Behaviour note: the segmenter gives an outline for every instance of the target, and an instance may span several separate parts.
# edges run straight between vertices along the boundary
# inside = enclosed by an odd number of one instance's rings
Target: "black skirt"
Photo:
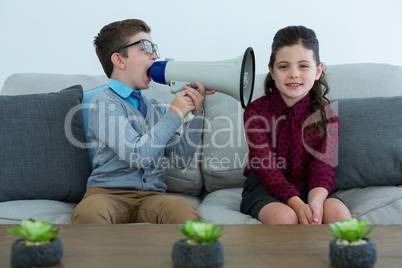
[[[261,182],[259,178],[257,173],[251,171],[248,176],[243,186],[242,199],[240,206],[240,209],[242,213],[250,215],[254,218],[258,219],[258,215],[261,209],[266,205],[273,202],[277,202],[284,203],[284,202],[278,199],[271,196],[268,190]],[[308,179],[301,180],[300,186],[302,198],[303,200],[307,200],[308,194]],[[327,198],[336,198],[340,200],[335,193],[331,193]]]

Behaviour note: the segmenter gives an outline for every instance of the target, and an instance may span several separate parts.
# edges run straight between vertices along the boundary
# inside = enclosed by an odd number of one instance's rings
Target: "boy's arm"
[[[204,116],[202,108],[206,95],[212,95],[217,91],[205,89],[203,84],[196,80],[194,82],[198,88],[197,90],[186,85],[184,87],[184,96],[190,98],[194,106],[194,119],[188,122],[183,125],[183,133],[175,135],[169,143],[175,146],[166,146],[165,155],[173,165],[179,168],[184,168],[189,165],[200,143],[203,126],[203,122]],[[175,108],[176,103],[174,100],[171,107]],[[177,111],[174,108],[173,111]]]
[[[199,114],[194,111],[194,119],[184,124],[183,125],[183,130],[181,133],[177,131],[167,145],[172,145],[166,147],[165,151],[165,155],[169,160],[172,165],[178,168],[184,168],[188,166],[193,158],[195,153],[199,146],[201,139],[203,128],[203,124],[204,114]]]
[[[95,146],[108,146],[120,159],[132,165],[142,164],[136,168],[139,168],[150,165],[153,161],[159,161],[158,157],[165,148],[169,140],[175,135],[176,131],[182,124],[180,117],[175,113],[171,111],[167,111],[153,126],[141,125],[142,120],[138,120],[138,116],[127,117],[127,107],[120,105],[114,101],[106,98],[101,100],[97,99],[95,103],[99,110],[91,110],[89,121],[91,135],[99,144]],[[129,161],[134,156],[142,161],[133,162]],[[148,131],[143,130],[148,127]]]

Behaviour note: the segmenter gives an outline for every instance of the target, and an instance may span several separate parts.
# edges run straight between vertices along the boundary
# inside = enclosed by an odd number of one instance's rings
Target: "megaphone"
[[[169,84],[171,93],[176,93],[184,89],[185,84],[195,87],[193,81],[197,79],[208,89],[214,89],[220,92],[231,96],[240,101],[244,110],[250,102],[252,98],[254,86],[255,74],[255,59],[253,49],[249,46],[244,54],[234,59],[214,62],[183,62],[171,60],[162,61],[158,61],[153,64],[150,71],[150,75],[155,82],[163,84]]]

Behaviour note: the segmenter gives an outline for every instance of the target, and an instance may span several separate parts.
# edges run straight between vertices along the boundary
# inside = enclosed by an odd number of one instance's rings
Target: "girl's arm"
[[[321,138],[316,146],[313,146],[314,150],[310,152],[312,155],[312,159],[308,167],[309,175],[309,188],[308,203],[313,212],[313,219],[314,223],[321,224],[323,215],[323,204],[327,197],[335,188],[335,174],[334,169],[336,162],[337,150],[339,138],[339,127],[340,121],[336,114],[330,109],[327,110],[328,118],[327,125]]]
[[[324,188],[320,187],[318,187],[311,190],[308,195],[308,204],[312,212],[312,223],[315,224],[320,224],[322,223],[323,213],[323,205],[328,195],[328,191]]]
[[[317,144],[307,148],[311,155],[311,160],[308,166],[309,184],[309,191],[310,191],[318,187],[321,187],[327,190],[328,194],[332,192],[335,188],[335,175],[334,168],[336,164],[337,150],[338,146],[339,134],[339,119],[333,111],[329,109],[328,113],[329,117],[328,123],[323,135],[319,140]]]

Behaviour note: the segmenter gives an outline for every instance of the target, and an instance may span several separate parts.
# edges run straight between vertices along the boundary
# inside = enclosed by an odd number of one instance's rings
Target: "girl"
[[[244,122],[249,151],[249,161],[243,175],[247,176],[242,196],[241,211],[256,218],[265,224],[317,224],[333,222],[351,218],[350,212],[341,200],[334,194],[334,166],[339,133],[339,120],[335,113],[326,106],[330,103],[326,96],[329,90],[323,70],[324,64],[319,61],[319,43],[313,30],[300,26],[290,26],[278,31],[273,40],[272,49],[269,65],[269,72],[265,80],[265,95],[250,104],[244,114]]]

